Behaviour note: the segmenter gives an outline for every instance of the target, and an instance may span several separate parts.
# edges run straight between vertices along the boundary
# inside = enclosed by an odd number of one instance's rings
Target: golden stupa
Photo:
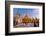
[[[30,23],[31,22],[31,18],[28,17],[27,12],[26,14],[22,20],[23,23]]]

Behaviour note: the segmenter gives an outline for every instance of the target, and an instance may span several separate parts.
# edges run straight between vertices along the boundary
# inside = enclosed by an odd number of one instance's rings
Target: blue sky
[[[33,9],[29,8],[31,9],[27,8],[29,9],[25,8],[13,8],[13,12],[14,16],[15,16],[17,12],[21,15],[25,15],[23,14],[27,12],[30,16],[32,16],[37,17],[39,14],[39,10],[37,9]]]

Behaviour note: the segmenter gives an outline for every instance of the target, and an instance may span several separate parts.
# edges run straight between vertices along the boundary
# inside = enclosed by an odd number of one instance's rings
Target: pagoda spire
[[[17,10],[16,15],[19,15],[20,16],[18,7]]]
[[[25,17],[28,17],[28,11],[26,9],[26,13]]]

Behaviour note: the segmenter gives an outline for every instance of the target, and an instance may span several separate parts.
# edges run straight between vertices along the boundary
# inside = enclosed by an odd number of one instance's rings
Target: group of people
[[[34,25],[34,27],[39,27],[39,19],[36,18],[31,20],[33,21],[29,23],[33,23],[32,25]],[[17,20],[16,22],[14,19],[13,23],[14,21],[14,26],[18,25],[19,24]],[[23,25],[27,25],[28,23],[24,22],[24,24],[22,21]],[[30,27],[30,24],[29,25]]]
[[[37,19],[33,19],[32,23],[34,23],[34,27],[39,27],[39,19],[35,18]]]

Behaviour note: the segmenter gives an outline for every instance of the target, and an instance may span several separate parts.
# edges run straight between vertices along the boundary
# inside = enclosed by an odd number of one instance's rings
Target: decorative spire
[[[26,13],[25,17],[28,17],[28,11],[26,9]]]
[[[16,17],[20,17],[20,14],[17,12],[19,12],[17,8]]]

